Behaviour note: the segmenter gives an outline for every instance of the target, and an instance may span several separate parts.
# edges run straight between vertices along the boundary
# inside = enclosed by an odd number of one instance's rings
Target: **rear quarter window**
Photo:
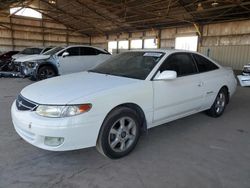
[[[219,68],[219,67],[212,62],[206,58],[200,55],[194,54],[193,55],[193,56],[196,62],[198,70],[200,71],[198,72],[205,72],[215,70]]]

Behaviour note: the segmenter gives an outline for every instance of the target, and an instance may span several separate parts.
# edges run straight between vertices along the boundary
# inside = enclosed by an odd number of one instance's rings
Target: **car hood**
[[[26,87],[21,91],[21,95],[27,99],[40,104],[67,104],[76,99],[86,97],[90,95],[95,94],[102,91],[112,89],[137,82],[141,81],[140,80],[108,75],[89,72],[81,72],[57,77],[41,81],[30,85]]]
[[[14,61],[23,62],[30,61],[34,61],[46,59],[50,58],[50,55],[41,55],[37,54],[35,55],[26,55],[18,58]]]
[[[18,54],[20,53],[13,55],[12,58],[15,59],[26,56],[30,56],[26,54]]]

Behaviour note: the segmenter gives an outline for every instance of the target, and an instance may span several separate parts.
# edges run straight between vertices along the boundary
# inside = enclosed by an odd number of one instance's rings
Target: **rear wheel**
[[[129,108],[125,107],[121,107],[111,112],[105,120],[100,131],[99,137],[97,143],[97,148],[100,153],[110,158],[120,158],[127,155],[133,150],[137,143],[140,135],[140,129],[141,121],[139,117],[135,111]]]
[[[40,68],[39,67],[37,74],[37,80],[41,80],[49,78],[56,76],[56,72],[54,70],[51,66],[44,66]]]
[[[209,116],[214,117],[218,117],[222,115],[226,107],[228,99],[228,93],[226,89],[227,88],[222,88],[217,95],[215,100],[212,106],[209,110],[206,111]]]

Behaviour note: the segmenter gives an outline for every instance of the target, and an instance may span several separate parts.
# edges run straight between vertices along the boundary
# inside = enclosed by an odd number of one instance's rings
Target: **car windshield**
[[[94,72],[104,74],[126,77],[131,78],[145,80],[148,75],[163,56],[165,54],[161,52],[126,52],[115,56],[109,59],[103,63],[91,70],[90,71],[90,72]]]
[[[65,48],[60,47],[56,47],[54,48],[53,48],[50,50],[42,54],[47,55],[53,55],[58,52],[62,50],[63,49]]]
[[[21,54],[29,55],[36,54],[40,54],[42,50],[41,48],[28,48],[24,49],[24,50],[19,53]]]

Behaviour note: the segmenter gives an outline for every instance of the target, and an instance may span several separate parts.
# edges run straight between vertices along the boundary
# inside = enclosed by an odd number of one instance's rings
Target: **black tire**
[[[5,69],[7,70],[5,71],[16,71],[16,68],[14,63],[12,62],[8,62],[6,65]]]
[[[56,76],[56,73],[54,69],[52,68],[54,67],[48,66],[42,66],[42,67],[38,69],[37,74],[36,76],[37,80],[41,80],[49,78]]]
[[[219,117],[223,114],[225,109],[228,102],[228,96],[229,98],[228,94],[227,89],[223,87],[224,88],[221,88],[217,95],[213,104],[211,108],[205,112],[210,116],[213,117]]]
[[[133,109],[126,107],[119,107],[111,112],[105,119],[101,128],[97,142],[97,150],[103,155],[112,159],[115,159],[123,157],[129,154],[135,147],[139,139],[140,135],[140,129],[142,122],[138,115]],[[124,129],[120,128],[122,124],[124,124]]]
[[[29,77],[29,80],[34,81],[38,80],[37,79],[36,77],[32,75],[32,76]]]

